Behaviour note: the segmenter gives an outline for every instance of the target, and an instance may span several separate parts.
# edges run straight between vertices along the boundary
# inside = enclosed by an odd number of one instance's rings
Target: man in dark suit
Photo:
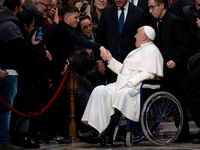
[[[156,32],[157,32],[155,41],[154,41],[160,50],[162,55],[163,55],[165,65],[164,68],[164,78],[162,79],[165,85],[165,86],[169,91],[171,93],[179,100],[184,110],[184,106],[185,107],[182,101],[182,94],[180,89],[180,85],[182,81],[183,81],[187,74],[187,70],[186,69],[189,51],[188,45],[188,39],[184,33],[184,28],[183,24],[180,19],[167,11],[168,1],[169,0],[149,0],[148,4],[149,8],[149,12],[157,19],[157,25]],[[184,121],[183,128],[183,132],[181,132],[180,137],[184,138],[188,138],[189,136],[189,127],[188,122]],[[183,116],[186,117],[186,115],[185,110]]]
[[[144,24],[143,22],[144,18],[144,11],[138,7],[137,7],[131,3],[127,0],[115,0],[115,4],[109,6],[104,9],[101,16],[97,30],[96,41],[106,47],[111,53],[114,58],[121,62],[123,62],[123,61],[129,52],[135,48],[135,42],[134,35],[136,34],[137,30],[140,26]],[[106,74],[107,79],[108,83],[112,83],[112,82],[116,81],[116,75],[107,69],[105,69],[105,65],[101,59],[99,54],[96,55],[97,60],[101,60],[97,62],[97,69],[103,74],[107,73]],[[119,20],[122,10],[120,9],[123,9],[124,13],[124,24],[121,32],[120,34],[119,27]]]

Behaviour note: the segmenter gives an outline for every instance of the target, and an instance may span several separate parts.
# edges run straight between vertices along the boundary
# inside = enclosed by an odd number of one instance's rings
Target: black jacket
[[[185,75],[187,62],[189,58],[188,53],[189,55],[189,51],[188,47],[189,45],[188,38],[184,32],[184,28],[183,23],[180,19],[167,11],[164,16],[163,16],[161,25],[162,25],[161,29],[160,36],[159,35],[158,30],[156,36],[154,43],[158,46],[164,59],[164,63],[166,63],[170,60],[172,60],[176,63],[176,67],[173,69],[168,69],[165,64],[164,71],[164,75],[167,79],[175,82],[178,81],[184,77]]]
[[[30,13],[33,17],[35,21],[33,33],[40,27],[42,27],[43,31],[42,29],[43,37],[43,42],[46,43],[47,41],[51,39],[54,34],[58,29],[58,23],[57,25],[54,21],[52,24],[47,27],[45,26],[45,22],[42,14],[32,5],[23,5],[23,7],[22,7],[24,12]]]
[[[189,42],[190,56],[193,55],[199,51],[200,45],[199,43],[200,39],[200,30],[197,26],[196,21],[197,18],[193,15],[196,14],[197,14],[197,13],[196,9],[194,5],[190,6],[183,7],[187,9],[184,9],[188,11],[185,11],[181,17],[181,20],[182,18],[185,24],[185,31],[186,31],[189,38]]]
[[[66,60],[69,58],[70,52],[73,48],[74,45],[77,45],[86,48],[95,49],[93,50],[99,51],[99,49],[101,45],[96,43],[91,42],[77,34],[73,28],[72,28],[67,24],[63,21],[62,20],[59,24],[59,28],[58,32],[55,33],[52,39],[52,40],[49,41],[47,45],[47,49],[49,49],[51,53],[53,58],[52,63],[52,73],[56,73],[60,75],[60,74],[63,70],[66,63]]]
[[[17,71],[19,74],[21,68],[22,60],[23,56],[25,52],[24,42],[22,33],[19,27],[19,22],[17,17],[6,7],[2,7],[0,10],[0,43],[1,49],[0,47],[1,52],[0,67],[4,67],[7,69],[13,69]]]
[[[119,34],[118,15],[118,7],[114,4],[107,7],[103,10],[96,33],[96,41],[106,47],[111,53],[115,59],[118,52],[118,48],[119,44],[117,43],[120,43],[121,51],[123,55],[124,59],[126,57],[129,52],[135,48],[135,39],[134,37],[136,33],[138,28],[143,24],[143,19],[144,12],[141,8],[137,7],[130,3],[129,2],[129,7],[127,15],[121,34]],[[96,57],[97,60],[101,59],[97,53]]]

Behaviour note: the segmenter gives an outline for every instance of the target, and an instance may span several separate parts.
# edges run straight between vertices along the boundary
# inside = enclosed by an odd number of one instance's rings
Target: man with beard
[[[59,19],[57,13],[55,13],[53,23],[47,27],[45,27],[45,21],[44,19],[49,11],[52,7],[51,6],[51,0],[32,0],[30,5],[23,5],[23,11],[29,13],[33,16],[35,21],[33,33],[40,28],[42,28],[43,37],[43,41],[44,43],[51,38],[52,38],[53,35],[58,28]],[[56,11],[58,11],[57,8]]]
[[[0,78],[0,95],[6,102],[8,104],[13,107],[13,102],[15,97],[17,93],[17,84],[18,74],[20,74],[22,56],[23,56],[25,50],[23,37],[20,29],[18,26],[19,22],[17,16],[19,16],[22,12],[22,10],[23,0],[7,0],[3,3],[3,7],[0,10],[0,38],[1,52],[0,67],[3,71],[6,67],[8,74],[4,79]],[[10,121],[11,111],[2,104],[4,103],[0,103],[0,149],[22,149],[17,147],[16,147],[10,143],[11,136],[9,135],[9,131]]]

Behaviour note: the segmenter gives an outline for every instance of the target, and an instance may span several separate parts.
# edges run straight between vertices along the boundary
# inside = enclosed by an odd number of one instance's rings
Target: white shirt
[[[128,11],[129,3],[128,1],[124,8],[124,24],[125,22]],[[118,21],[121,13],[121,10],[119,6],[118,9]]]

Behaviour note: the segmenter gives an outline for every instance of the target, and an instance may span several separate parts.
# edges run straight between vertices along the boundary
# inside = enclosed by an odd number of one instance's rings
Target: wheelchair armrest
[[[142,101],[142,92],[143,94],[142,90],[143,92],[143,87],[145,84],[154,85],[159,85],[161,90],[164,90],[164,84],[160,81],[162,80],[144,80],[141,85],[140,90],[140,98]]]

